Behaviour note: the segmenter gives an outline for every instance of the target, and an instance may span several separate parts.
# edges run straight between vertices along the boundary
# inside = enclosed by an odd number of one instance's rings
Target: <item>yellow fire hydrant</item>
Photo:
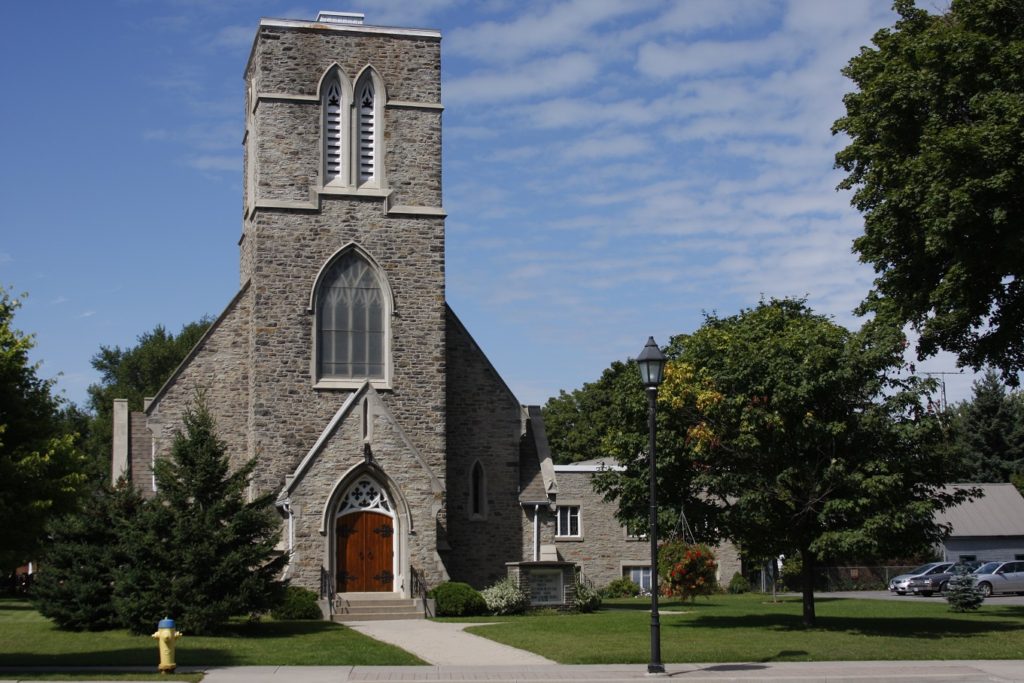
[[[158,630],[151,637],[158,640],[160,658],[159,671],[162,673],[172,673],[176,670],[175,653],[177,640],[182,637],[181,633],[176,631],[174,620],[168,617],[161,620],[158,624]]]

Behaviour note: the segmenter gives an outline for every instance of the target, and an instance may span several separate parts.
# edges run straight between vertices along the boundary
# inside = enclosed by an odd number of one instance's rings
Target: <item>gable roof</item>
[[[995,483],[991,484],[956,484],[951,486],[967,488],[972,487],[982,489],[983,497],[970,501],[936,514],[936,522],[949,523],[952,527],[952,537],[1003,536],[1024,536],[1024,499],[1014,485],[1009,483]]]

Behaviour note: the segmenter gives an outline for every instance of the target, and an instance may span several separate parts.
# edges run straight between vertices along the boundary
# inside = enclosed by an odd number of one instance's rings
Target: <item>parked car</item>
[[[955,563],[950,562],[935,562],[922,565],[908,573],[899,575],[890,580],[888,590],[904,596],[908,590],[908,583],[914,578],[941,573],[945,571]]]
[[[967,573],[972,572],[981,566],[983,562],[973,561],[959,562],[942,572],[936,573],[931,573],[913,578],[907,583],[907,593],[928,597],[937,592],[945,592],[949,579],[956,573]]]
[[[977,569],[974,573],[977,578],[977,587],[983,592],[986,597],[999,593],[1024,593],[1024,561],[1008,561],[1006,562],[988,562]]]

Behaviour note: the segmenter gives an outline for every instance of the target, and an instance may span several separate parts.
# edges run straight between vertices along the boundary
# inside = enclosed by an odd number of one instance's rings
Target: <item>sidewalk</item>
[[[1024,683],[1024,660],[987,660],[979,661],[807,662],[795,663],[675,664],[666,666],[667,672],[664,676],[648,676],[645,665],[610,665],[572,666],[564,665],[506,666],[328,667],[265,666],[209,668],[204,683],[343,683],[373,681],[433,682],[442,681],[501,683],[554,683],[560,681],[593,681],[601,683],[622,683],[640,681],[678,681],[686,683],[722,683],[728,681],[792,681],[802,683],[873,683],[877,682],[920,683]],[[0,674],[0,683],[6,683],[20,680]]]

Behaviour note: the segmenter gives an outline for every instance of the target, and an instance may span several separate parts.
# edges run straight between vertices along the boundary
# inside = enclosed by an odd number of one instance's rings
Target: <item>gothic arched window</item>
[[[382,107],[381,96],[373,71],[368,69],[360,78],[356,85],[354,93],[354,108],[357,121],[355,146],[357,182],[359,186],[379,187],[381,183],[381,167],[380,154]]]
[[[345,157],[343,148],[345,144],[345,104],[341,95],[341,84],[335,79],[328,87],[324,97],[324,174],[328,182],[345,177]]]
[[[376,268],[355,249],[351,247],[332,261],[319,279],[315,303],[316,333],[316,381],[347,380],[385,380],[387,376],[388,352],[388,332],[390,301]]]

